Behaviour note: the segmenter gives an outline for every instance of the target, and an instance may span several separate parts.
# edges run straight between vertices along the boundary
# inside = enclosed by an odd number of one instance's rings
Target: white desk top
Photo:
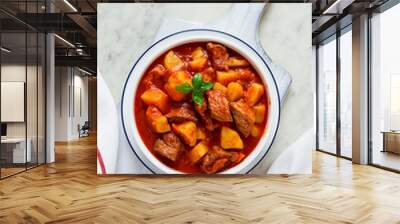
[[[2,143],[9,143],[13,144],[18,143],[25,142],[25,138],[7,138],[3,139],[2,137],[1,142]],[[29,141],[29,139],[26,140]]]

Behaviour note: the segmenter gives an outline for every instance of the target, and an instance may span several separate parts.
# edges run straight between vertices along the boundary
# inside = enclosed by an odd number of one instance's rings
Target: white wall
[[[19,122],[7,122],[7,137],[12,138],[25,138],[25,134],[29,140],[31,150],[32,160],[34,163],[38,157],[40,163],[44,163],[44,153],[45,141],[44,137],[45,133],[44,127],[45,123],[44,110],[44,76],[41,65],[38,67],[30,65],[26,66],[23,64],[14,63],[12,64],[3,64],[1,67],[1,82],[24,82],[26,86],[26,108],[25,105],[21,108],[23,113],[27,115],[26,120]],[[4,112],[8,110],[12,110],[12,108],[3,107],[0,109]],[[40,156],[36,156],[38,152]],[[8,96],[1,96],[4,97]]]
[[[1,81],[17,81],[26,82],[25,78],[26,70],[25,63],[24,65],[14,64],[9,64],[7,65],[2,65],[1,68]],[[7,137],[25,137],[25,122],[9,122],[11,123],[7,123]],[[32,69],[32,67],[27,67],[28,71]],[[2,110],[6,110],[6,108],[1,108]]]
[[[55,98],[55,141],[67,141],[79,138],[78,125],[83,125],[88,119],[88,78],[81,72],[75,68],[69,67],[56,67]]]
[[[69,110],[68,112],[69,105],[68,101],[70,96],[68,96],[70,80],[69,71],[69,67],[56,67],[55,70],[55,114],[55,141],[64,141],[68,140],[68,128],[69,128],[68,124]]]
[[[17,64],[6,64],[1,66],[1,81],[6,82],[15,82],[13,81],[22,82],[26,82],[25,78],[27,71],[28,75],[28,85],[32,88],[27,88],[27,106],[29,107],[27,110],[28,130],[28,137],[30,137],[29,134],[34,132],[36,136],[36,118],[37,120],[36,109],[37,105],[36,98],[36,80],[31,78],[31,74],[34,74],[36,78],[36,66],[28,66]],[[25,137],[25,122],[7,122],[7,133],[8,137]],[[7,108],[0,108],[3,110],[7,110]]]

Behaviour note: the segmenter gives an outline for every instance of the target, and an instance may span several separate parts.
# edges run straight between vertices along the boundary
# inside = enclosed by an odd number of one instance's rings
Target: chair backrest
[[[85,121],[84,126],[83,124],[82,128],[88,128],[86,129],[90,128],[90,124],[89,121]]]

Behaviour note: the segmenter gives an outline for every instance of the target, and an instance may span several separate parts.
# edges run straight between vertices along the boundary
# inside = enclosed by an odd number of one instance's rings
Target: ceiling
[[[60,38],[56,38],[56,62],[60,65],[65,65],[86,66],[92,70],[96,70],[96,63],[97,49],[96,45],[97,27],[97,3],[138,2],[166,2],[168,1],[101,0],[47,0],[47,8],[46,5],[46,0],[0,0],[0,20],[3,32],[10,32],[14,33],[19,32],[27,27],[40,32],[55,32]],[[312,30],[313,42],[315,44],[335,32],[339,27],[337,22],[341,19],[341,26],[351,23],[352,17],[379,6],[389,0],[270,0],[267,2],[306,3],[312,3],[312,10],[313,14],[312,19],[313,26]],[[240,1],[243,2],[261,2],[259,1]],[[231,2],[229,1],[219,0],[219,2]],[[15,41],[20,40],[15,37]],[[193,2],[202,2],[200,1],[190,1]],[[174,2],[180,2],[176,0]]]

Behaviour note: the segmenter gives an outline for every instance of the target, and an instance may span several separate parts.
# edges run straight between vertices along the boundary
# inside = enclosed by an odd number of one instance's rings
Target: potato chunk
[[[244,92],[243,89],[242,85],[236,82],[232,82],[228,84],[227,89],[226,96],[227,94],[227,99],[231,102],[237,101],[238,100],[242,97]]]
[[[188,156],[193,164],[198,162],[208,151],[209,149],[207,145],[203,142],[200,142],[192,149],[191,150],[188,154]]]
[[[192,61],[190,62],[190,66],[193,71],[200,71],[204,69],[207,64],[208,60],[208,57],[206,53],[201,47],[197,47],[192,53]]]
[[[159,109],[164,112],[167,110],[168,102],[168,96],[161,90],[155,87],[152,87],[144,92],[141,96],[141,98],[145,104],[149,106],[152,105],[156,106]]]
[[[229,83],[238,80],[240,78],[239,73],[233,70],[229,70],[227,71],[217,71],[217,81],[226,86]]]
[[[225,149],[243,149],[244,146],[239,134],[234,130],[224,126],[221,129],[221,134],[220,139],[221,147]]]
[[[251,130],[250,136],[251,135],[253,137],[258,137],[260,135],[260,131],[261,132],[259,127],[255,126],[253,126]]]
[[[152,130],[157,133],[165,133],[170,131],[171,129],[166,117],[162,115],[162,113],[154,106],[152,105],[147,108],[146,113],[147,122],[148,122]]]
[[[206,135],[205,129],[203,127],[199,127],[198,129],[197,127],[197,131],[196,135],[198,140],[205,140],[207,136]]]
[[[227,90],[227,87],[226,87],[220,83],[219,82],[215,82],[213,88],[215,90],[219,90],[225,94],[226,94]]]
[[[255,105],[260,99],[264,93],[264,88],[261,84],[257,83],[252,83],[248,89],[246,93],[246,98],[245,98],[248,105],[251,106]]]
[[[172,124],[172,128],[175,133],[180,137],[181,137],[184,142],[190,146],[194,146],[196,144],[197,136],[197,130],[196,123],[191,121],[189,121],[179,124]]]
[[[171,50],[165,55],[164,60],[164,65],[169,71],[174,72],[179,70],[183,68],[184,66],[184,62]]]
[[[255,123],[260,123],[264,121],[265,114],[266,110],[266,108],[264,104],[259,104],[255,106],[254,105],[253,109],[255,113]]]
[[[191,76],[185,71],[178,71],[171,74],[167,82],[164,87],[167,93],[171,98],[172,100],[176,101],[180,101],[184,99],[187,94],[184,94],[175,89],[177,88],[176,87],[181,84],[186,83],[192,85],[191,78]]]
[[[231,67],[240,67],[247,66],[249,65],[248,61],[242,58],[232,57],[230,57],[227,62],[228,66]]]

